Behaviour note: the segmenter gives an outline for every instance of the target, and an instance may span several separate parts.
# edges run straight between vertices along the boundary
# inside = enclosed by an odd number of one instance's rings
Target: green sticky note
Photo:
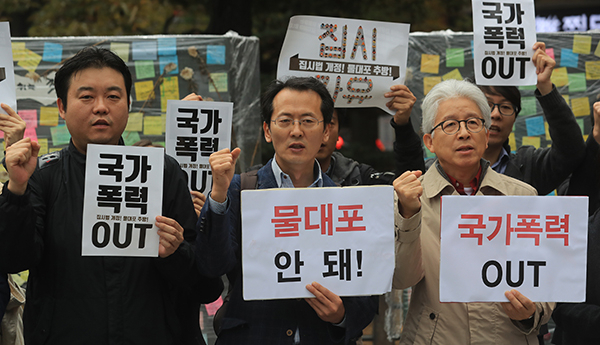
[[[538,113],[537,108],[537,101],[535,97],[522,97],[521,102],[521,111],[518,116],[529,116],[534,115]]]
[[[446,51],[446,67],[464,67],[464,49],[460,48],[447,48]]]
[[[135,131],[125,131],[122,136],[124,141],[125,145],[130,146],[139,141],[140,141],[140,137],[139,132]]]
[[[520,91],[521,90],[531,90],[533,91],[537,89],[537,86],[535,85],[522,85],[518,87]]]
[[[136,77],[138,80],[141,79],[154,78],[155,76],[154,62],[150,60],[140,60],[135,62]]]
[[[65,145],[69,143],[70,139],[70,134],[66,126],[67,125],[59,125],[61,126],[51,127],[50,129],[52,140],[53,145],[56,146]]]
[[[577,118],[576,120],[581,130],[583,136],[584,130],[584,118]]]
[[[587,88],[586,85],[586,78],[585,73],[570,73],[568,74],[569,82],[569,93],[580,92],[585,92]]]

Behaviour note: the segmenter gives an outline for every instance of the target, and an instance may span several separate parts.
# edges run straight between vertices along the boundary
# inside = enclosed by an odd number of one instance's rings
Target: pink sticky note
[[[37,110],[33,109],[29,110],[19,110],[18,113],[21,118],[26,122],[26,127],[29,128],[37,128],[38,123],[37,118]]]
[[[217,300],[209,304],[207,304],[205,305],[207,312],[209,316],[214,316],[219,308],[222,306],[223,302],[222,297],[219,297]]]
[[[554,60],[555,60],[554,49],[555,48],[547,48],[546,50],[546,54]]]
[[[32,141],[38,141],[36,129],[34,128],[26,128],[25,132],[24,133],[24,137],[28,137],[31,138]]]

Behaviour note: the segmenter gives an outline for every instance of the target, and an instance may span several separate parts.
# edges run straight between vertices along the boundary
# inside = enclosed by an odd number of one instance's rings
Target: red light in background
[[[339,135],[336,143],[336,149],[338,150],[342,148],[344,144],[344,141],[342,137],[340,136]]]
[[[385,147],[380,139],[376,139],[375,144],[378,149],[382,152],[385,152]]]

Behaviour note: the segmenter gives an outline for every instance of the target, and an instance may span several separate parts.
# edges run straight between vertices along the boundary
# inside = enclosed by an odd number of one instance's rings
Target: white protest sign
[[[188,178],[188,187],[192,190],[206,194],[211,190],[212,182],[212,174],[209,164],[209,157],[213,152],[230,147],[232,120],[233,103],[227,102],[203,102],[168,100],[167,105],[166,134],[165,138],[166,152],[177,160]]]
[[[304,287],[315,280],[339,296],[347,296],[380,294],[390,291],[394,265],[393,186],[368,186],[363,187],[283,189],[245,190],[241,192],[243,295],[245,300],[315,297]]]
[[[534,52],[533,46],[536,41],[535,10],[533,0],[511,0],[507,2],[480,0],[472,0],[473,18],[473,34],[474,40],[473,45],[475,81],[479,85],[535,85],[537,81],[536,69],[532,61]]]
[[[41,75],[37,81],[25,76],[22,76],[18,74],[15,75],[15,86],[17,95],[19,99],[30,99],[40,103],[43,106],[51,106],[56,102],[57,98],[55,91],[54,82],[56,72],[53,71],[46,74]]]
[[[84,196],[82,250],[82,256],[123,256],[158,257],[159,238],[155,224],[155,217],[162,214],[164,150],[160,148],[89,144],[87,148],[86,161],[86,175]]]
[[[14,74],[12,50],[10,31],[10,27],[8,22],[0,22],[0,102],[8,105],[15,111],[17,111],[16,94]],[[7,114],[4,110],[0,108],[0,113]]]
[[[319,79],[325,84],[332,95],[336,107],[378,107],[393,115],[385,105],[389,100],[384,97],[384,93],[389,92],[391,86],[404,83],[406,73],[409,31],[411,25],[375,21],[313,16],[294,16],[290,20],[278,63],[277,78],[284,79],[291,76],[312,77]]]
[[[585,301],[588,197],[508,196],[442,196],[441,208],[440,302],[506,302],[505,291],[516,289],[533,301],[580,302]]]

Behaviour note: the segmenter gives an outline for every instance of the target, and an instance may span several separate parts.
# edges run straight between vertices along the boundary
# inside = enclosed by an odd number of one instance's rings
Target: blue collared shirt
[[[492,165],[491,166],[492,169],[498,173],[503,174],[504,174],[505,171],[507,167],[509,160],[509,155],[505,148],[503,147],[499,157],[497,161]]]

